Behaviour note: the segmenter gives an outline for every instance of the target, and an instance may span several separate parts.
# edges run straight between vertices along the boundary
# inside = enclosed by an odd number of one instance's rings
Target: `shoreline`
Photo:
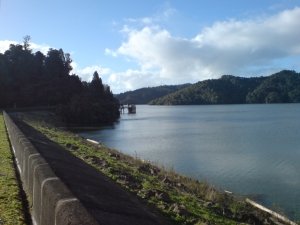
[[[21,116],[25,121],[47,136],[51,140],[59,144],[76,156],[93,166],[131,193],[135,194],[150,205],[158,210],[165,216],[177,223],[184,224],[204,224],[207,222],[214,224],[235,224],[248,221],[248,224],[254,224],[256,220],[261,221],[270,220],[270,216],[255,209],[244,201],[246,199],[241,199],[231,194],[221,192],[206,183],[183,176],[172,171],[167,171],[151,164],[124,154],[116,150],[108,148],[101,143],[87,141],[75,134],[68,131],[64,131],[46,122],[46,119],[37,118],[34,114],[23,113]]]
[[[265,106],[250,105],[220,106],[196,106],[188,107],[184,106],[168,107],[139,106],[137,115],[124,115],[114,127],[105,127],[98,131],[78,132],[85,137],[100,140],[108,145],[134,157],[136,155],[160,165],[165,165],[169,168],[173,168],[178,172],[194,178],[207,181],[212,184],[247,197],[251,196],[255,200],[268,207],[286,214],[295,220],[300,220],[300,211],[298,190],[300,183],[299,177],[295,175],[300,168],[295,157],[300,146],[297,134],[300,130],[298,117],[300,104],[274,105]]]
[[[246,202],[258,209],[267,213],[272,216],[273,216],[278,219],[278,220],[290,225],[298,225],[298,224],[294,222],[287,217],[281,214],[276,212],[265,206],[260,203],[257,202],[252,199],[251,199],[245,195],[245,202]],[[101,143],[95,140],[91,139],[86,139],[86,141],[87,141],[97,146],[97,145],[101,145]],[[237,196],[237,194],[227,190],[223,190],[225,194]],[[152,163],[150,162],[149,162],[150,164]]]

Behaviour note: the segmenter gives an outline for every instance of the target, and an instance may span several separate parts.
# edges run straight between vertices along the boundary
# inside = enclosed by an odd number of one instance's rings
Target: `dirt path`
[[[15,122],[50,165],[55,173],[69,188],[73,193],[82,203],[90,213],[100,224],[111,225],[131,225],[170,224],[166,219],[156,213],[142,202],[134,195],[124,190],[118,185],[92,167],[70,153],[57,144],[53,142],[39,132],[23,122],[15,119]]]

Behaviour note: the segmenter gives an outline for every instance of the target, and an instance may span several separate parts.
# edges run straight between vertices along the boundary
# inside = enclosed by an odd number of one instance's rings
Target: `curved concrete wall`
[[[66,186],[55,174],[49,165],[27,138],[24,135],[11,118],[5,111],[4,114],[4,118],[9,137],[11,143],[22,182],[23,187],[28,197],[31,208],[31,213],[34,225],[99,225],[91,215],[87,211],[76,197],[71,192]]]

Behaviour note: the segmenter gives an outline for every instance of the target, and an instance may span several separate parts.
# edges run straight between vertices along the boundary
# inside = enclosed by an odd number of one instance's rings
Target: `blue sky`
[[[90,79],[94,70],[98,70],[104,82],[110,85],[113,91],[117,93],[142,87],[168,84],[191,83],[205,79],[217,78],[224,74],[232,74],[242,76],[254,76],[267,75],[282,69],[291,69],[299,71],[300,65],[300,1],[286,0],[266,0],[262,1],[254,0],[229,0],[225,1],[179,0],[168,1],[158,0],[87,0],[83,1],[57,0],[46,1],[36,0],[0,0],[0,51],[4,52],[11,43],[22,42],[22,38],[26,35],[32,36],[32,50],[41,50],[46,53],[48,48],[62,48],[66,52],[71,53],[73,61],[74,72],[86,80]]]

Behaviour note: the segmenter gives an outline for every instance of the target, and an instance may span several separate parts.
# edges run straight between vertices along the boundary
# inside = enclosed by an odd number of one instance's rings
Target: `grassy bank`
[[[0,177],[0,225],[25,225],[25,220],[23,210],[22,201],[20,195],[20,193],[13,163],[13,156],[10,147],[7,135],[3,118],[2,113],[0,115]]]
[[[48,113],[23,113],[19,115],[23,120],[31,125],[47,136],[50,139],[58,143],[73,154],[93,166],[116,182],[124,188],[140,197],[144,201],[148,204],[154,207],[164,215],[172,220],[176,224],[270,224],[274,224],[267,215],[251,207],[244,200],[218,190],[206,183],[197,181],[180,175],[168,170],[154,166],[147,162],[122,154],[116,150],[110,149],[102,145],[96,145],[88,142],[77,135],[57,127],[58,124],[56,118]]]

